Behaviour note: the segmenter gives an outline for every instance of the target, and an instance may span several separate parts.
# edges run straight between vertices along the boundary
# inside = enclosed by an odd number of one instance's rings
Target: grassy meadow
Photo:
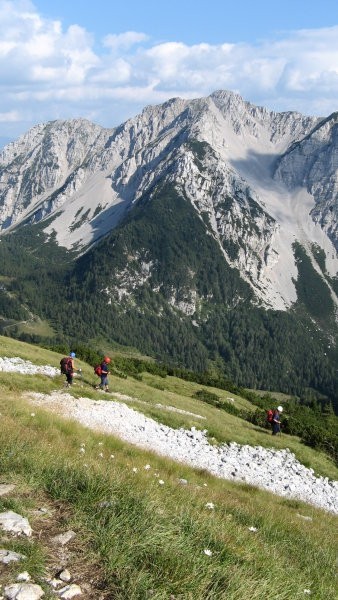
[[[13,510],[27,517],[33,529],[32,538],[2,536],[2,547],[24,553],[26,560],[0,568],[0,583],[4,585],[15,580],[17,574],[25,570],[45,589],[45,599],[56,598],[45,581],[46,574],[55,573],[61,561],[50,539],[58,533],[73,529],[77,535],[70,544],[71,556],[69,568],[78,584],[83,587],[82,599],[155,600],[297,600],[308,596],[320,600],[336,599],[337,517],[299,501],[284,499],[248,485],[229,482],[147,452],[31,405],[23,396],[26,391],[49,392],[63,389],[63,376],[54,378],[0,372],[0,483],[15,483],[14,491],[0,498],[0,511]],[[144,372],[141,379],[110,377],[110,391],[124,395],[128,406],[172,427],[207,429],[210,441],[216,445],[226,441],[291,449],[300,461],[314,469],[316,473],[338,480],[338,469],[327,456],[301,444],[297,438],[284,435],[274,439],[267,431],[193,398],[193,394],[204,386],[171,377],[162,378]],[[60,354],[6,338],[0,338],[1,348],[0,356],[19,356],[36,364],[59,366]],[[102,400],[102,393],[95,391],[92,384],[96,382],[92,367],[76,360],[83,373],[70,393],[75,397],[83,396]],[[238,407],[250,408],[249,401],[218,389],[217,394],[225,400],[231,396]],[[104,400],[120,398],[105,394]],[[173,412],[171,406],[187,413]]]

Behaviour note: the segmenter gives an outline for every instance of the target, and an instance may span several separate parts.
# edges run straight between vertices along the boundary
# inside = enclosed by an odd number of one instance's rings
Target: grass
[[[47,321],[44,321],[36,317],[35,319],[24,322],[17,324],[17,331],[19,335],[22,333],[39,336],[42,337],[51,338],[55,335],[55,331],[52,328]]]
[[[210,406],[192,397],[198,389],[207,389],[215,393],[222,399],[233,398],[238,408],[255,409],[247,400],[223,390],[203,386],[173,377],[163,378],[144,373],[141,381],[129,377],[125,379],[110,375],[110,389],[131,398],[126,401],[129,406],[166,425],[177,428],[181,427],[188,428],[207,429],[209,438],[215,443],[221,443],[234,441],[241,444],[259,445],[264,447],[289,448],[303,464],[314,469],[316,474],[326,476],[332,479],[338,479],[338,469],[326,455],[300,443],[299,439],[293,436],[271,437],[270,432]],[[0,336],[3,356],[19,356],[36,364],[49,364],[58,368],[62,355],[9,338]],[[34,376],[0,372],[0,389],[16,391],[25,390],[50,392],[63,384],[64,377],[60,376],[54,380],[40,375]],[[82,368],[83,375],[72,392],[77,397],[82,395],[94,399],[102,399],[102,394],[94,390],[93,386],[99,379],[94,375],[92,367],[76,359],[76,366]],[[202,419],[167,411],[157,405],[173,407],[205,418]],[[154,383],[159,383],[163,389],[154,388]],[[111,397],[105,394],[105,400]]]
[[[93,432],[75,423],[35,407],[32,418],[32,408],[21,396],[27,390],[50,392],[64,380],[2,373],[0,379],[0,409],[2,424],[0,431],[0,483],[16,483],[14,492],[0,499],[1,511],[10,509],[27,516],[34,532],[32,539],[2,539],[3,546],[24,553],[28,558],[19,565],[10,565],[0,572],[1,584],[13,581],[18,572],[28,570],[36,582],[42,583],[48,599],[52,595],[44,580],[45,573],[54,569],[59,559],[50,541],[52,535],[71,529],[77,533],[72,549],[72,571],[79,584],[86,581],[92,588],[83,598],[127,599],[224,600],[263,600],[271,597],[279,600],[304,599],[304,589],[310,589],[315,600],[335,598],[336,535],[337,517],[298,501],[278,497],[248,485],[232,483],[130,446],[113,437]],[[142,380],[111,378],[111,389],[134,398],[128,404],[171,425],[188,427],[192,423],[215,434],[216,443],[227,437],[250,444],[257,443],[293,449],[317,471],[337,477],[337,470],[327,458],[301,445],[297,439],[286,436],[273,440],[265,431],[192,398],[196,385],[169,378],[161,380],[165,390],[153,388],[154,380],[147,377]],[[1,355],[26,357],[36,363],[58,365],[59,355],[5,338]],[[95,379],[90,367],[82,363],[84,378],[72,392],[77,395],[103,399],[90,385]],[[155,407],[158,403],[183,409],[205,417],[203,421]],[[41,506],[47,506],[48,513],[38,513]],[[312,521],[303,520],[299,515],[312,517]],[[214,510],[206,507],[208,502],[214,503]],[[187,479],[187,485],[180,484],[179,479]]]
[[[270,396],[274,398],[278,402],[288,401],[292,396],[289,395],[284,393],[275,391],[257,390],[247,390],[250,391],[254,391],[254,392],[262,397],[266,396]]]

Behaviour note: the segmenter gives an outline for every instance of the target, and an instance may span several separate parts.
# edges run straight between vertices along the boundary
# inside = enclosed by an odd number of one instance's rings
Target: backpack
[[[101,376],[102,372],[101,365],[96,365],[98,366],[94,367],[94,372],[97,376]]]
[[[71,373],[73,369],[71,357],[65,357],[60,360],[60,366],[61,374],[67,374]]]
[[[274,414],[274,410],[270,409],[267,412],[267,422],[272,423],[273,421]]]

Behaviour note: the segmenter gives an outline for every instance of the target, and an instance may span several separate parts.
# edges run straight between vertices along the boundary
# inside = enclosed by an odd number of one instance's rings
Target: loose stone
[[[8,600],[40,600],[44,594],[44,592],[40,586],[36,584],[28,583],[17,583],[5,587],[4,592],[4,597]]]
[[[27,536],[31,536],[32,530],[27,519],[16,513],[12,511],[7,511],[0,514],[0,527],[5,531],[7,531],[17,535],[25,534]]]

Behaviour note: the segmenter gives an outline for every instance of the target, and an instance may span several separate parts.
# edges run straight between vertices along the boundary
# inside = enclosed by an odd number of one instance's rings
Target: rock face
[[[58,121],[36,126],[20,139],[5,148],[0,157],[0,231],[8,231],[23,223],[42,223],[46,233],[55,237],[59,245],[83,252],[119,224],[123,216],[160,185],[170,184],[189,201],[205,225],[206,234],[215,237],[228,264],[239,269],[241,276],[249,283],[258,299],[267,306],[282,309],[289,307],[297,298],[294,281],[298,277],[293,248],[294,241],[299,241],[313,261],[313,244],[325,252],[325,274],[334,277],[338,271],[337,249],[338,245],[337,225],[338,155],[337,114],[325,119],[306,117],[296,113],[277,113],[249,104],[238,95],[220,90],[205,98],[189,101],[173,99],[160,106],[148,107],[139,115],[114,129],[104,129],[85,120]],[[187,298],[172,301],[183,313],[193,314],[197,299],[189,293]],[[156,266],[153,261],[142,260],[138,278],[146,279]],[[119,293],[133,284],[132,275],[121,270]]]
[[[285,154],[280,158],[275,174],[275,178],[285,182],[290,190],[304,187],[313,196],[315,203],[311,211],[314,222],[319,223],[332,241],[337,251],[338,247],[338,205],[337,201],[338,195],[338,113],[335,113],[322,121],[303,139],[291,146]]]

